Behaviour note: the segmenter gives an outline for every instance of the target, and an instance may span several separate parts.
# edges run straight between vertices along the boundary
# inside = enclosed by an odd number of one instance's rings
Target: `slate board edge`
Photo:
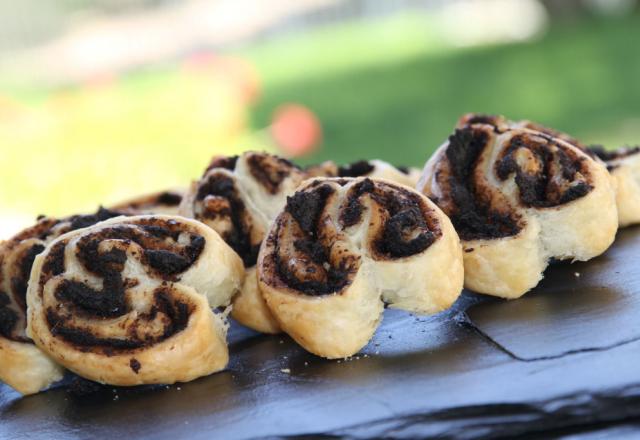
[[[373,421],[324,432],[312,432],[287,436],[255,437],[260,440],[283,439],[334,439],[413,439],[418,438],[463,439],[467,440],[513,438],[525,439],[532,438],[557,438],[567,435],[593,431],[619,425],[640,423],[640,383],[620,389],[609,390],[605,393],[595,393],[587,392],[556,397],[545,401],[527,403],[513,403],[452,407],[442,410],[425,409],[425,412],[397,415],[386,419]]]

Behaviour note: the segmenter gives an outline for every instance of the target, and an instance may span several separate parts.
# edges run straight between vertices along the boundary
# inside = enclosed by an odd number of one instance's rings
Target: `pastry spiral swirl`
[[[255,267],[259,249],[270,224],[285,203],[287,195],[291,194],[304,178],[303,174],[295,165],[284,159],[265,153],[249,152],[237,157],[215,157],[200,180],[193,183],[180,208],[181,215],[199,220],[215,230],[242,259],[246,270],[246,279],[241,291],[233,300],[232,317],[245,326],[264,333],[280,333],[280,327],[270,312],[258,290]]]
[[[458,129],[474,123],[484,123],[494,126],[498,131],[510,128],[525,128],[539,132],[549,136],[563,140],[580,149],[596,160],[606,165],[614,181],[616,193],[616,203],[618,214],[619,226],[623,227],[633,224],[640,223],[640,147],[623,147],[613,150],[606,150],[601,146],[593,145],[589,146],[577,139],[565,133],[528,120],[511,121],[503,116],[493,115],[486,115],[470,113],[462,117],[458,123]]]
[[[434,201],[451,219],[463,243],[465,268],[465,286],[477,292],[509,298],[519,297],[538,283],[550,258],[562,259],[587,260],[604,252],[613,241],[617,228],[614,190],[605,167],[575,146],[548,134],[524,128],[516,128],[482,119],[475,119],[462,124],[426,164],[418,189]]]
[[[309,177],[366,177],[376,179],[384,179],[414,188],[415,188],[420,176],[420,170],[415,168],[407,167],[397,167],[381,160],[361,160],[346,165],[340,166],[331,161],[327,161],[317,165],[310,166],[305,169],[305,174]]]
[[[62,378],[62,369],[36,347],[26,333],[26,296],[29,278],[34,260],[38,254],[42,252],[49,243],[64,233],[89,226],[96,223],[122,214],[122,212],[100,208],[96,213],[87,215],[77,215],[61,219],[41,217],[35,225],[24,230],[0,245],[0,353],[0,379],[23,394],[35,393]]]
[[[225,320],[210,309],[229,305],[232,296],[241,285],[243,276],[242,262],[215,232],[196,221],[173,216],[136,216],[115,218],[90,227],[65,234],[55,240],[35,259],[27,292],[28,314],[28,333],[38,347],[57,362],[81,376],[98,382],[124,386],[187,381],[223,369],[228,360]]]
[[[623,147],[613,150],[606,150],[600,146],[589,146],[588,150],[605,163],[611,175],[614,179],[616,183],[616,201],[618,212],[619,222],[619,226],[622,227],[640,223],[640,146],[632,147]]]
[[[410,188],[387,181],[364,178],[317,178],[306,183],[288,200],[285,208],[276,219],[260,251],[258,269],[260,288],[269,307],[285,331],[308,351],[327,358],[338,358],[353,355],[368,342],[380,322],[384,305],[420,313],[434,313],[449,307],[461,293],[463,278],[462,256],[458,237],[448,218],[429,200]]]
[[[512,121],[501,115],[490,115],[475,113],[469,113],[462,116],[459,120],[456,127],[461,128],[475,124],[485,124],[494,126],[499,131],[503,131],[510,128],[522,128],[532,130],[554,138],[562,140],[584,151],[587,151],[587,146],[577,139],[566,133],[543,125],[533,121],[527,120]]]

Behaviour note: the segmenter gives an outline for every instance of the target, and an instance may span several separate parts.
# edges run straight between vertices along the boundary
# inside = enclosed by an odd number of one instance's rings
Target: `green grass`
[[[333,159],[340,161],[377,157],[399,164],[421,165],[433,150],[446,138],[459,115],[471,111],[504,114],[512,118],[528,118],[559,128],[591,142],[612,144],[640,142],[640,56],[634,42],[640,41],[640,16],[614,21],[593,21],[553,27],[542,39],[530,43],[444,51],[440,42],[425,32],[421,41],[415,25],[408,27],[409,48],[401,36],[385,39],[385,32],[353,30],[356,38],[350,39],[343,28],[337,36],[324,31],[302,39],[281,42],[249,54],[264,74],[266,93],[253,114],[254,126],[261,127],[268,123],[272,109],[282,102],[291,101],[303,103],[318,113],[324,127],[324,147],[303,162]],[[297,76],[290,75],[283,81],[283,71],[297,71]]]

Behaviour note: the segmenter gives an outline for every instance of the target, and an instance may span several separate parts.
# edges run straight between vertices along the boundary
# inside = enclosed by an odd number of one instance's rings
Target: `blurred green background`
[[[536,41],[461,49],[448,47],[435,39],[421,38],[419,28],[392,22],[369,24],[370,28],[342,29],[338,36],[327,31],[294,43],[282,41],[284,47],[258,48],[249,54],[264,75],[265,95],[252,114],[256,126],[267,125],[272,107],[283,101],[302,102],[316,112],[324,126],[325,147],[304,161],[311,162],[326,159],[345,161],[361,158],[380,158],[399,164],[422,165],[431,152],[448,136],[457,118],[464,112],[502,113],[514,119],[527,118],[564,130],[590,142],[612,145],[640,142],[640,36],[640,14],[622,19],[591,19],[570,23],[554,23],[545,35]],[[375,39],[388,28],[398,32],[396,43],[407,52],[399,57],[397,45]],[[276,64],[289,62],[297,73],[282,81],[272,65],[274,59]],[[422,47],[415,47],[417,41],[423,41]],[[348,58],[345,66],[336,67]]]
[[[0,237],[29,222],[37,214],[67,215],[149,191],[184,186],[199,174],[213,154],[233,154],[246,149],[266,149],[294,157],[302,165],[332,158],[339,163],[365,158],[380,158],[399,165],[421,166],[438,145],[445,140],[459,116],[469,111],[504,114],[513,119],[528,118],[573,134],[587,142],[615,146],[640,143],[640,16],[636,2],[619,0],[617,10],[600,2],[556,2],[483,0],[448,2],[313,1],[261,3],[255,14],[274,14],[267,24],[239,13],[253,4],[248,0],[232,12],[211,1],[211,21],[193,26],[212,30],[207,38],[182,38],[182,47],[152,27],[158,17],[191,25],[173,1],[131,2],[93,3],[101,21],[84,16],[40,32],[37,39],[21,28],[28,41],[3,50],[0,73]],[[305,132],[304,121],[274,118],[274,111],[290,102],[310,110],[322,127],[321,140],[313,136],[292,149],[273,137],[271,127],[278,123],[289,124],[291,130]],[[244,34],[217,32],[216,23],[228,23],[224,14],[231,14]],[[123,53],[129,45],[139,51],[128,61],[108,63],[112,52]],[[77,13],[79,2],[66,2],[61,15]],[[138,33],[148,31],[153,36],[145,47]],[[108,37],[110,28],[120,39]],[[85,27],[73,32],[78,22]]]

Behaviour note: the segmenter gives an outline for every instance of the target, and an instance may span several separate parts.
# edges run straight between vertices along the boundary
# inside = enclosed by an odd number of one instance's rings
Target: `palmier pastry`
[[[305,169],[305,174],[309,177],[366,177],[380,179],[385,179],[408,186],[415,188],[420,176],[420,170],[416,168],[404,167],[397,167],[380,160],[360,160],[340,167],[330,160],[317,165],[310,166]]]
[[[27,332],[37,346],[57,362],[80,376],[102,383],[124,386],[188,381],[221,370],[227,364],[226,325],[223,318],[210,309],[226,306],[242,282],[243,272],[241,260],[215,232],[199,222],[185,218],[159,215],[115,218],[90,227],[65,234],[55,240],[35,259],[27,291],[28,319]]]
[[[495,126],[499,130],[507,128],[528,128],[565,141],[579,148],[597,160],[604,163],[615,181],[616,195],[616,204],[618,213],[619,227],[640,223],[640,147],[630,148],[620,148],[616,150],[606,150],[600,146],[588,146],[577,139],[565,133],[528,120],[511,121],[502,116],[492,115],[486,115],[470,113],[462,117],[458,123],[458,128],[475,123],[484,123]]]
[[[477,292],[508,298],[517,298],[538,284],[550,259],[587,260],[603,253],[613,241],[617,228],[614,186],[605,166],[568,142],[534,130],[474,122],[456,130],[426,164],[418,189],[435,202],[451,219],[462,241],[464,250],[465,286]]]
[[[606,150],[599,146],[590,146],[589,150],[601,160],[604,161],[610,173],[616,181],[616,202],[618,210],[619,224],[622,227],[633,224],[640,223],[640,147],[622,147],[615,150]]]
[[[246,278],[242,289],[233,302],[232,315],[238,322],[255,330],[265,333],[280,333],[280,327],[270,312],[258,290],[255,267],[259,248],[270,224],[284,205],[288,194],[292,193],[304,178],[303,173],[289,161],[266,153],[247,152],[239,157],[218,157],[213,160],[201,179],[193,184],[184,199],[180,211],[181,215],[197,219],[214,229],[237,253],[243,260],[246,271]]]
[[[368,178],[318,178],[307,182],[288,200],[285,208],[273,224],[259,254],[258,269],[260,288],[269,307],[285,331],[308,351],[327,358],[341,358],[353,355],[369,341],[382,318],[384,306],[425,314],[438,312],[451,306],[461,292],[463,281],[462,255],[459,239],[450,221],[437,206],[411,188],[388,181]]]
[[[0,379],[23,394],[35,393],[62,378],[63,369],[37,348],[26,334],[26,296],[29,277],[35,257],[44,250],[46,245],[64,233],[91,225],[122,214],[118,212],[101,208],[95,214],[74,216],[62,219],[47,218],[43,217],[33,226],[24,230],[0,245]]]
[[[177,215],[179,210],[179,206],[182,200],[184,194],[184,190],[169,190],[140,196],[115,205],[111,209],[129,212],[132,214],[156,214]]]
[[[458,122],[456,128],[463,128],[470,125],[477,124],[486,124],[494,126],[497,130],[502,131],[509,128],[524,128],[539,132],[544,134],[567,142],[582,150],[587,150],[587,146],[575,138],[566,133],[529,120],[512,121],[501,115],[490,115],[475,113],[469,113],[462,116]]]

